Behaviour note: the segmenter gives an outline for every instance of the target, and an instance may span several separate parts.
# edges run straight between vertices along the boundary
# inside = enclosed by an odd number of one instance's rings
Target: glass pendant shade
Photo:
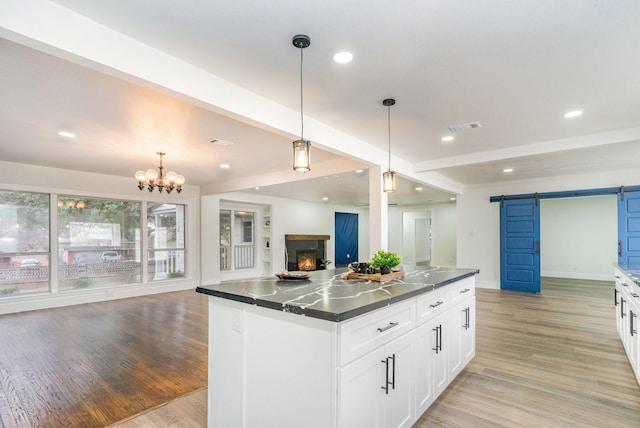
[[[396,186],[395,173],[389,170],[383,173],[383,191],[386,192],[395,192],[396,190]]]
[[[391,169],[391,131],[390,110],[391,106],[395,105],[395,99],[391,98],[387,99],[383,100],[382,104],[387,107],[388,123],[388,132],[389,162],[389,166],[387,171],[383,173],[383,192],[396,192],[396,186],[395,173]]]
[[[293,170],[300,172],[306,172],[310,171],[310,142],[307,140],[297,140],[293,142]]]

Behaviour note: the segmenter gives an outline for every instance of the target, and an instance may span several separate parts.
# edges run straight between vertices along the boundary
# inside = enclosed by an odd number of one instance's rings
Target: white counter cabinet
[[[412,284],[371,285],[369,292],[391,290],[400,298],[385,306],[363,311],[342,321],[333,321],[270,308],[213,295],[209,296],[209,368],[208,427],[283,428],[293,427],[330,428],[410,428],[475,354],[475,276],[467,274],[424,291]],[[318,288],[314,293],[329,295],[331,289]],[[362,298],[363,284],[352,292]],[[246,282],[244,289],[256,285]]]
[[[626,270],[616,265],[615,272],[615,286],[614,295],[616,314],[616,327],[634,373],[639,384],[640,384],[640,330],[639,326],[640,320],[640,286],[638,285],[636,276],[640,269],[634,267],[630,268],[625,266]]]

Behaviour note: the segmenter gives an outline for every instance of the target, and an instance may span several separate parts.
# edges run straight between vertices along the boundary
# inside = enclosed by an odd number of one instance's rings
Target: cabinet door
[[[616,277],[614,291],[614,300],[616,312],[615,311],[616,317],[616,326],[619,336],[622,337],[622,324],[621,309],[620,305],[621,303],[622,291],[621,278],[616,273]]]
[[[453,379],[461,370],[463,365],[462,358],[462,337],[463,331],[467,318],[467,306],[466,301],[461,304],[454,306],[450,313],[450,318],[448,328],[449,349],[448,350],[448,361],[449,379]]]
[[[638,333],[640,329],[638,329],[638,323],[640,312],[640,308],[633,299],[629,303],[628,318],[627,320],[628,324],[627,333],[628,331],[627,340],[627,354],[631,365],[635,371],[637,371],[639,362],[639,356],[638,354],[639,350],[638,345],[639,347]]]
[[[475,348],[476,326],[475,314],[476,304],[475,297],[469,300],[466,306],[467,310],[467,326],[462,329],[461,341],[462,361],[463,368],[475,355]]]
[[[433,349],[436,345],[435,336],[430,323],[421,324],[416,330],[415,336],[415,364],[414,368],[416,385],[415,389],[416,393],[415,400],[416,414],[416,418],[420,417],[430,406],[435,401],[433,379],[432,373],[433,367],[432,358]]]
[[[449,365],[449,380],[454,379],[475,354],[475,298],[469,298],[455,306],[451,312],[451,322],[449,326],[449,351],[448,355]]]
[[[414,379],[413,369],[414,347],[414,332],[412,331],[385,346],[385,362],[381,363],[384,371],[383,383],[387,382],[388,389],[382,391],[383,427],[394,428],[410,428],[414,421],[413,391]]]
[[[416,394],[415,398],[416,418],[426,411],[441,392],[445,389],[448,384],[447,355],[449,343],[446,339],[448,314],[445,313],[420,326],[416,329],[415,350],[415,369]]]
[[[386,356],[383,348],[379,348],[339,370],[339,387],[338,426],[342,428],[357,427],[368,427],[377,428],[382,427],[381,422],[382,410],[380,404],[380,400],[384,393],[382,389],[384,381],[384,374],[381,367],[381,362]]]
[[[430,323],[433,336],[436,345],[432,351],[432,374],[434,393],[435,399],[444,391],[448,384],[449,379],[447,366],[448,360],[448,354],[450,351],[450,334],[449,330],[448,314],[443,314],[435,319]]]

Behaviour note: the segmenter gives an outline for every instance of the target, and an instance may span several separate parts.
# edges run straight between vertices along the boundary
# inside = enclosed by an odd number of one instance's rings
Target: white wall
[[[612,265],[617,259],[617,200],[615,195],[604,196],[541,200],[540,209],[541,275],[550,277],[601,280],[610,280]]]
[[[359,254],[361,258],[369,252],[368,235],[368,217],[365,210],[352,207],[319,203],[312,203],[283,198],[259,195],[251,193],[234,192],[222,194],[202,196],[202,226],[203,236],[201,249],[202,271],[202,284],[215,284],[230,277],[226,275],[221,275],[219,268],[219,222],[218,213],[221,203],[241,203],[271,206],[271,273],[279,272],[285,268],[285,242],[284,235],[289,234],[307,234],[330,235],[330,239],[327,243],[327,258],[335,263],[335,212],[359,213]],[[249,272],[248,276],[256,276]]]
[[[475,186],[468,187],[457,199],[457,266],[468,268],[477,268],[481,272],[476,276],[478,287],[493,288],[500,288],[500,255],[499,204],[489,202],[489,196],[505,194],[516,194],[616,187],[623,185],[631,186],[640,184],[640,170],[623,170],[609,173],[595,173],[588,175],[579,175],[556,177],[540,180],[526,180]]]

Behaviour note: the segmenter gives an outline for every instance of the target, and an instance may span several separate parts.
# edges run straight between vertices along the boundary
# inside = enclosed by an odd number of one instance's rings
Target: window
[[[0,298],[22,293],[49,292],[54,293],[88,288],[105,287],[184,277],[186,247],[185,236],[185,205],[152,202],[146,203],[147,213],[143,216],[143,202],[70,195],[52,195],[44,193],[4,190],[0,190]],[[57,242],[51,235],[50,226],[52,217],[57,220]],[[146,250],[143,246],[143,218],[146,218]],[[51,263],[56,263],[57,276],[51,277]]]
[[[49,225],[49,195],[41,193],[19,192],[0,190],[0,297],[12,294],[49,291],[49,264],[50,258]]]
[[[253,268],[255,265],[255,213],[244,211],[220,210],[220,270],[227,270]]]
[[[154,280],[183,277],[185,272],[185,205],[158,203],[148,203],[147,210],[149,277]]]
[[[140,249],[140,216],[141,204],[137,202],[103,199],[97,199],[66,195],[60,195],[57,200],[58,216],[58,250],[60,262],[58,272],[58,290],[67,290],[141,282]]]

